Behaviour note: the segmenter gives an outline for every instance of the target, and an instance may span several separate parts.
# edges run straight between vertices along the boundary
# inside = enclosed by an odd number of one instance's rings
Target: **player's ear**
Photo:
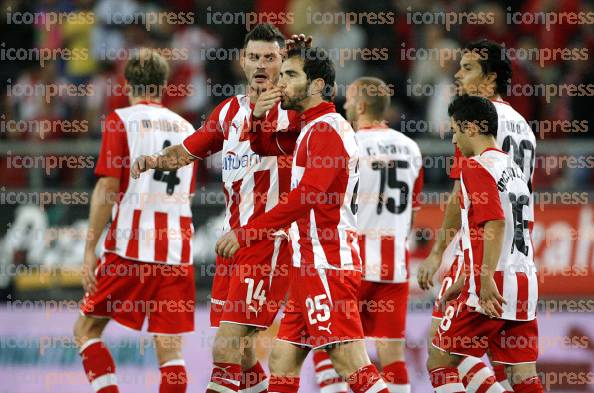
[[[468,136],[469,137],[473,137],[479,134],[480,134],[480,130],[479,126],[476,122],[466,121],[464,126],[465,128],[465,132]]]
[[[319,78],[315,78],[312,82],[310,86],[310,92],[312,95],[315,94],[319,94],[323,95],[323,91],[325,87],[325,83],[323,79]]]
[[[355,108],[358,115],[364,114],[365,113],[367,108],[367,104],[364,99],[357,99],[356,107]]]
[[[497,82],[496,83],[497,78],[497,74],[494,72],[490,72],[492,73],[487,74],[486,79],[485,89],[490,91],[487,91],[484,93],[490,96],[495,94],[495,93]]]

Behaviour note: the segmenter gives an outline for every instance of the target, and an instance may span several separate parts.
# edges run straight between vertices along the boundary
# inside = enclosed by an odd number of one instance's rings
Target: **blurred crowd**
[[[407,132],[414,138],[444,138],[446,111],[452,92],[451,88],[459,57],[450,59],[426,55],[434,50],[453,52],[465,44],[479,38],[487,38],[504,43],[508,48],[541,49],[572,48],[586,50],[586,60],[568,61],[558,58],[545,61],[536,57],[513,59],[513,85],[594,84],[594,30],[591,24],[515,24],[509,22],[509,14],[515,12],[573,13],[594,12],[593,3],[580,0],[441,1],[429,0],[406,1],[384,0],[261,0],[245,1],[219,0],[215,2],[204,0],[44,0],[31,1],[1,0],[0,31],[3,55],[11,48],[69,49],[74,53],[89,53],[72,60],[64,60],[64,55],[41,62],[35,59],[16,60],[0,55],[0,87],[3,92],[0,108],[4,125],[11,120],[25,124],[16,132],[3,125],[0,139],[14,140],[99,139],[102,119],[112,110],[127,105],[127,97],[121,93],[126,51],[143,46],[185,51],[186,56],[172,56],[170,85],[187,87],[167,93],[163,103],[186,118],[198,127],[210,109],[226,96],[240,92],[242,73],[232,49],[242,47],[247,22],[246,13],[255,13],[261,22],[275,22],[285,34],[302,33],[313,35],[315,45],[341,49],[331,53],[335,57],[339,87],[363,75],[379,76],[392,86],[394,94],[388,120],[393,127]],[[560,94],[551,97],[512,95],[506,98],[536,129],[541,122],[560,120],[585,120],[594,125],[591,97],[572,96]],[[455,23],[447,26],[438,15],[448,13],[473,13],[495,16],[487,23]],[[193,16],[174,23],[163,19],[147,27],[144,17],[150,13]],[[586,132],[569,133],[558,130],[545,134],[544,138],[592,137],[593,133],[586,128]],[[52,24],[50,19],[42,16],[54,13],[74,16]],[[32,125],[42,120],[52,122],[51,130],[42,132]],[[347,23],[339,16],[356,12],[360,23]],[[368,14],[387,15],[388,23],[373,23]],[[24,14],[33,15],[35,23],[17,23]],[[214,48],[228,49],[212,61]],[[356,55],[358,49],[371,49],[371,56]],[[343,92],[339,89],[338,108],[342,109]],[[74,120],[85,127],[71,127]]]

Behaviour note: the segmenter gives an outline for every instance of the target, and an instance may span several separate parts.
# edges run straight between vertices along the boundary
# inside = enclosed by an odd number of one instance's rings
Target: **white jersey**
[[[421,191],[423,182],[422,157],[417,143],[400,132],[387,128],[360,129],[356,134],[359,147],[360,183],[358,195],[359,207],[357,215],[360,248],[365,281],[401,283],[408,281],[408,264],[409,258],[407,238],[411,228],[413,209],[418,208],[418,195]]]
[[[479,310],[480,274],[483,257],[483,235],[480,229],[485,222],[493,220],[504,220],[505,226],[502,248],[494,277],[498,287],[506,303],[503,307],[502,319],[515,320],[531,320],[535,318],[538,295],[537,276],[528,222],[534,221],[533,213],[529,206],[531,193],[526,177],[510,156],[498,149],[488,149],[481,154],[469,159],[468,165],[462,167],[460,182],[462,195],[461,202],[461,242],[465,258],[467,299],[466,304]]]
[[[172,264],[192,264],[192,246],[191,241],[193,230],[190,202],[194,184],[194,164],[172,171],[149,170],[137,179],[129,178],[128,167],[122,180],[127,183],[119,201],[113,206],[112,223],[105,241],[105,249],[126,258],[139,261]],[[123,159],[132,162],[141,155],[149,155],[168,146],[179,144],[194,131],[193,126],[177,114],[157,104],[146,103],[118,109],[108,117],[103,136],[104,140],[100,158],[105,174],[109,175],[110,165],[117,165],[116,157],[111,156],[116,149],[127,150]]]

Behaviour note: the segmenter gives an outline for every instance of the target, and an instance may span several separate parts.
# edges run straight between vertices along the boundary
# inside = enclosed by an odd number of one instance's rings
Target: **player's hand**
[[[433,253],[431,253],[421,264],[418,270],[417,274],[417,278],[419,286],[422,290],[427,290],[434,286],[433,277],[439,266],[441,262],[441,257]]]
[[[96,289],[96,281],[95,272],[97,265],[97,258],[93,250],[85,250],[82,271],[82,282],[84,290],[90,294],[94,293]]]
[[[461,293],[464,286],[465,278],[465,274],[461,273],[457,280],[444,292],[442,296],[439,300],[442,312],[445,312],[448,303],[457,298]]]
[[[157,166],[157,159],[155,156],[141,155],[134,162],[130,170],[130,176],[134,179],[138,179],[141,174],[146,171],[151,169],[155,169]]]
[[[252,113],[253,117],[257,119],[263,118],[265,116],[266,112],[273,108],[280,100],[282,95],[279,88],[274,86],[270,82],[266,90],[262,91],[259,96]]]
[[[311,48],[313,39],[311,35],[306,37],[303,33],[298,35],[295,34],[285,41],[286,51],[296,48]]]
[[[217,255],[224,258],[231,258],[240,248],[240,244],[234,231],[230,231],[225,234],[218,239],[216,243],[215,250]]]
[[[491,275],[481,277],[481,288],[479,298],[479,303],[484,312],[491,317],[500,317],[503,311],[503,307],[502,305],[506,303],[504,299],[500,294],[494,279]]]

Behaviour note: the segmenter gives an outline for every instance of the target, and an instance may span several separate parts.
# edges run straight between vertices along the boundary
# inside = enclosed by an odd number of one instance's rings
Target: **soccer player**
[[[153,334],[161,374],[160,393],[182,393],[186,391],[187,379],[182,352],[181,334],[192,332],[194,328],[195,290],[191,239],[193,231],[190,199],[194,186],[194,170],[192,165],[176,171],[156,171],[141,179],[130,179],[128,162],[161,147],[180,143],[194,131],[192,125],[181,117],[161,105],[161,94],[166,85],[169,69],[167,62],[154,51],[142,49],[126,63],[125,76],[130,91],[129,96],[130,106],[111,112],[104,123],[101,149],[95,173],[99,177],[91,200],[88,234],[85,249],[83,271],[83,285],[86,292],[81,307],[81,314],[74,327],[74,335],[79,346],[84,368],[95,393],[118,393],[114,362],[108,349],[100,339],[106,326],[112,320],[132,329],[141,330],[145,319],[149,321],[147,331]],[[95,247],[111,216],[112,220],[104,245],[105,251],[97,261]]]
[[[408,291],[408,257],[407,237],[412,225],[414,210],[419,208],[419,196],[423,185],[422,157],[417,143],[403,134],[386,126],[384,115],[390,104],[390,92],[385,83],[378,78],[364,77],[356,80],[347,89],[344,107],[347,119],[356,131],[356,138],[359,145],[359,157],[360,179],[358,194],[359,200],[357,216],[360,248],[363,265],[363,279],[359,294],[361,316],[365,336],[374,339],[383,376],[391,393],[410,393],[410,387],[405,360],[405,332]],[[314,362],[321,391],[347,391],[345,382],[337,379],[337,375],[328,359],[325,351],[315,351]]]
[[[293,267],[291,271],[291,285],[287,304],[270,360],[271,381],[268,392],[298,392],[301,366],[310,349],[326,348],[338,373],[347,380],[353,392],[388,392],[387,387],[366,353],[363,330],[358,309],[358,294],[361,281],[361,263],[356,230],[357,190],[359,185],[358,148],[353,129],[343,117],[337,114],[331,99],[334,87],[335,71],[327,52],[319,48],[291,50],[282,65],[278,88],[263,94],[259,100],[272,107],[280,98],[282,108],[298,111],[301,128],[297,138],[290,133],[263,132],[256,120],[252,146],[261,154],[280,155],[293,153],[291,190],[286,199],[265,214],[245,225],[224,235],[217,241],[216,250],[219,255],[230,256],[241,252],[244,248],[267,238],[276,231],[289,225],[293,252]]]
[[[463,155],[469,159],[463,162],[460,175],[461,245],[464,257],[465,278],[458,279],[443,297],[447,306],[430,350],[427,366],[435,392],[465,392],[464,387],[460,381],[458,366],[465,356],[481,357],[489,350],[492,361],[506,365],[509,380],[515,392],[535,393],[544,391],[536,372],[535,364],[538,354],[538,330],[536,312],[538,289],[529,224],[533,219],[529,203],[532,194],[528,180],[513,158],[498,148],[496,141],[498,117],[494,106],[487,98],[463,95],[455,99],[448,108],[453,132],[453,142]]]
[[[510,154],[522,171],[532,192],[532,179],[534,170],[536,138],[526,120],[506,102],[502,98],[506,93],[512,74],[511,64],[504,48],[496,42],[481,40],[467,46],[461,59],[459,69],[455,75],[455,82],[459,95],[468,94],[488,98],[496,108],[498,118],[497,145],[504,151]],[[445,211],[442,227],[430,254],[418,270],[418,281],[421,289],[428,289],[433,286],[433,276],[441,264],[445,264],[447,273],[443,279],[433,312],[432,326],[429,335],[429,341],[433,338],[443,315],[440,305],[440,299],[447,290],[458,278],[462,271],[462,254],[459,246],[460,210],[458,195],[460,188],[460,168],[465,159],[456,148],[454,162],[449,177],[455,180],[450,199]],[[462,362],[459,369],[468,392],[475,392],[479,389],[487,389],[497,381],[501,384],[497,391],[512,390],[503,365],[494,365],[495,377],[488,367],[479,359],[469,357]],[[532,195],[529,208],[533,212]]]
[[[289,193],[290,169],[284,162],[283,157],[261,157],[251,147],[248,133],[254,104],[262,92],[278,81],[285,39],[278,29],[268,24],[259,24],[245,36],[240,63],[247,79],[247,95],[240,94],[225,100],[215,108],[201,128],[181,143],[167,148],[155,155],[140,157],[134,164],[132,172],[134,178],[147,169],[173,170],[222,150],[223,154],[222,177],[226,202],[225,231],[245,225],[269,210]],[[291,257],[286,233],[279,231],[275,236],[246,249],[231,258],[217,258],[211,300],[210,326],[218,327],[213,347],[213,367],[208,390],[212,392],[247,390],[256,393],[266,390],[268,382],[265,372],[256,358],[253,339],[256,333],[272,324],[286,292],[288,265]],[[261,114],[276,128],[287,129],[294,114],[275,105]],[[293,44],[310,45],[311,38],[293,36]]]

